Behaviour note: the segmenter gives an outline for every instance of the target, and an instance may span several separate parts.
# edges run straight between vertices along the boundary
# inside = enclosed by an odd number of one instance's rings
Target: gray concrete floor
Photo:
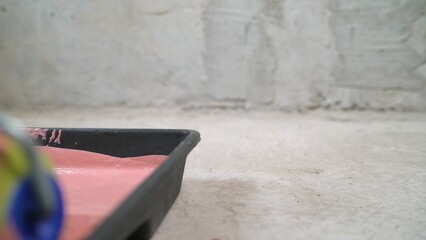
[[[320,239],[426,239],[426,114],[404,113],[334,112],[315,112],[307,114],[289,114],[273,112],[209,111],[200,110],[187,112],[164,110],[109,109],[88,109],[84,110],[62,109],[54,110],[13,111],[14,115],[22,118],[29,125],[40,126],[87,127],[189,128],[200,131],[203,139],[188,158],[180,196],[155,235],[153,240],[172,239]]]

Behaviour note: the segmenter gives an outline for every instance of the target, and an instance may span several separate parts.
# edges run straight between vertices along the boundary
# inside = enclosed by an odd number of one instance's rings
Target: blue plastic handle
[[[18,187],[11,205],[9,217],[17,233],[21,239],[28,240],[55,240],[59,238],[61,228],[63,221],[63,199],[58,184],[53,176],[49,176],[49,181],[54,193],[55,203],[55,210],[47,217],[43,217],[42,211],[38,203],[33,186],[28,178],[23,180]]]

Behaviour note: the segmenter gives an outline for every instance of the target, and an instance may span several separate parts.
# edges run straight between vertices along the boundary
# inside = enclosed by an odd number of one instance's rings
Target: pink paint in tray
[[[44,146],[36,148],[48,155],[53,162],[55,171],[64,196],[65,210],[65,223],[61,239],[82,239],[86,237],[100,224],[145,180],[156,170],[156,168],[166,160],[167,156],[163,155],[153,155],[137,157],[120,158],[86,151],[57,148]]]

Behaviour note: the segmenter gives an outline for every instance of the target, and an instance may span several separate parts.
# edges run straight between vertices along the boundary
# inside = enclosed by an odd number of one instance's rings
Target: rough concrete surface
[[[325,112],[315,112],[307,114],[288,114],[269,112],[213,111],[196,111],[184,112],[164,110],[110,109],[92,109],[82,110],[63,109],[53,111],[43,110],[26,112],[14,111],[15,116],[21,117],[30,126],[92,127],[183,128],[195,129],[201,132],[202,140],[187,160],[181,193],[153,239],[208,239],[387,239],[426,239],[426,114],[415,113]]]
[[[356,1],[334,0],[170,0],[125,1],[109,0],[79,1],[25,1],[1,0],[0,5],[0,105],[12,107],[32,107],[39,104],[49,106],[98,106],[113,105],[144,106],[183,106],[189,108],[207,107],[260,108],[264,106],[274,109],[302,110],[316,108],[349,109],[426,109],[426,0],[360,0]]]

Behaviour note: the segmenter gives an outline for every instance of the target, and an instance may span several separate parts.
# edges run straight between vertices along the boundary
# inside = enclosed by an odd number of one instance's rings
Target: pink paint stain
[[[49,129],[32,128],[24,128],[24,131],[28,133],[31,137],[34,140],[38,138],[39,136],[43,139],[41,140],[46,140],[46,133],[48,130]]]
[[[58,132],[58,134],[56,137],[56,130],[55,128],[52,132],[51,137],[49,139],[48,145],[53,142],[53,143],[57,144],[61,144],[61,138],[62,132],[61,128]]]
[[[86,237],[128,197],[144,180],[146,180],[167,157],[163,155],[157,155],[125,158],[121,158],[85,151],[47,147],[36,147],[46,154],[52,159],[58,179],[64,195],[65,207],[65,224],[61,239],[82,239]]]
[[[52,132],[51,136],[49,139],[48,145],[49,144],[55,140],[56,134],[56,130],[55,128]]]
[[[62,132],[61,128],[58,133],[58,135],[56,139],[55,138],[54,143],[59,144],[61,144],[61,141],[60,141],[62,133]]]
[[[48,129],[32,128],[24,128],[24,130],[27,134],[31,136],[32,140],[36,140],[40,136],[42,140],[45,141],[47,137],[47,133]],[[48,145],[52,143],[57,144],[61,144],[61,139],[62,131],[60,128],[58,132],[55,128],[52,132],[47,144]],[[55,134],[58,133],[57,135]]]

